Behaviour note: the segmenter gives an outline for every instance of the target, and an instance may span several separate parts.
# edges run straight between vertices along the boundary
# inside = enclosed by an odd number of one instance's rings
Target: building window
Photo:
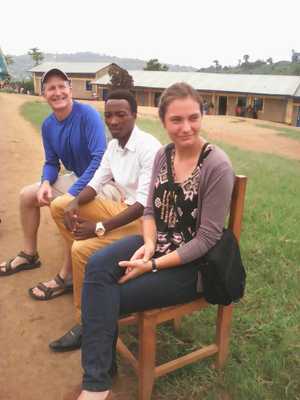
[[[92,87],[91,80],[87,80],[85,83],[86,92],[87,91],[92,91]]]
[[[145,104],[145,94],[144,92],[140,92],[139,95],[139,105],[144,106]]]
[[[261,98],[255,97],[253,103],[253,107],[255,110],[256,111],[262,111],[263,109],[264,101],[263,103],[263,98]]]

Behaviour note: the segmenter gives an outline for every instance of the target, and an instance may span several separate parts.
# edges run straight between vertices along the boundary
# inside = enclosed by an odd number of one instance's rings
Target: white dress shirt
[[[100,166],[96,171],[93,178],[87,185],[91,187],[99,194],[103,185],[113,179],[123,192],[125,198],[124,200],[126,204],[131,205],[137,202],[146,207],[146,204],[154,159],[157,152],[161,146],[160,142],[150,134],[142,131],[136,126],[135,126],[127,143],[123,149],[117,139],[112,139],[109,143],[107,149],[104,154]]]

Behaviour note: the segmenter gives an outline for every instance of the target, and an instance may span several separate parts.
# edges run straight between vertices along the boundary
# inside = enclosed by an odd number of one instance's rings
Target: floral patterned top
[[[198,163],[191,176],[181,183],[174,182],[174,166],[175,148],[170,149],[171,176],[171,180],[168,171],[168,158],[161,168],[155,182],[153,201],[153,206],[157,229],[157,240],[155,258],[172,252],[185,243],[191,240],[196,234],[196,223],[198,211],[198,191],[201,169],[201,165]]]

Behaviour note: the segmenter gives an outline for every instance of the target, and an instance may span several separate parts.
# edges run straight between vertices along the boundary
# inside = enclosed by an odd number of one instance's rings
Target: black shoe
[[[55,352],[66,352],[74,350],[79,349],[81,348],[82,336],[82,326],[80,325],[75,325],[75,326],[59,339],[54,341],[49,344],[50,349]]]

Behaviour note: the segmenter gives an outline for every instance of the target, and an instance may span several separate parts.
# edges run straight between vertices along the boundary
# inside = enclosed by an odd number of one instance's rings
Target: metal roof
[[[28,72],[38,72],[43,73],[47,71],[52,68],[57,68],[61,69],[68,74],[77,73],[83,73],[81,74],[88,73],[95,73],[102,69],[107,67],[111,65],[111,63],[87,63],[67,62],[45,62],[33,68]]]
[[[300,84],[294,94],[295,97],[300,97]]]
[[[300,76],[270,75],[257,75],[209,73],[193,72],[148,71],[128,71],[133,78],[135,87],[142,87],[164,89],[177,82],[187,82],[197,90],[206,91],[220,91],[236,93],[243,93],[286,96],[295,96],[297,91],[300,96]],[[110,78],[108,74],[105,75],[91,83],[105,85],[110,82]]]

